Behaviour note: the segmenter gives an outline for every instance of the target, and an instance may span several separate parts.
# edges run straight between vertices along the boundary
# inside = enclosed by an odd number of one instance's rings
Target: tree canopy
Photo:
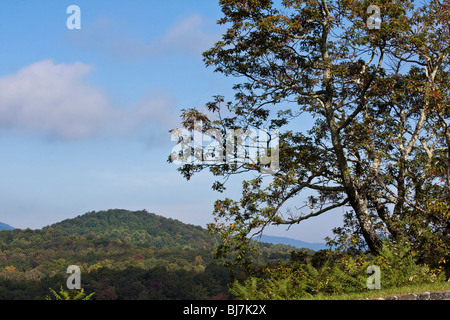
[[[223,255],[234,247],[244,256],[250,235],[261,233],[268,225],[293,225],[339,208],[347,211],[345,228],[335,228],[337,239],[329,241],[335,244],[361,246],[376,254],[383,250],[383,241],[407,241],[421,252],[421,259],[430,259],[436,264],[449,259],[450,216],[449,212],[450,162],[449,98],[450,4],[449,0],[410,1],[406,0],[219,0],[223,16],[217,23],[228,27],[221,40],[203,54],[205,64],[224,75],[236,78],[234,99],[218,95],[202,109],[192,108],[182,111],[183,128],[193,131],[197,122],[202,122],[202,133],[215,132],[214,140],[224,141],[228,129],[279,129],[279,170],[273,175],[262,174],[261,169],[269,165],[262,162],[226,163],[226,153],[219,147],[219,161],[215,163],[204,161],[186,161],[178,170],[188,179],[196,173],[208,168],[214,176],[224,178],[245,172],[254,172],[257,177],[243,182],[242,197],[238,200],[229,199],[217,200],[214,207],[215,222],[210,225],[210,230],[221,235],[225,241],[221,248]],[[374,7],[380,12],[379,28],[374,28]],[[219,191],[225,190],[224,181],[217,180],[212,187]],[[287,205],[298,200],[294,210]],[[304,203],[298,203],[302,197],[307,199]],[[192,155],[199,149],[191,148]]]

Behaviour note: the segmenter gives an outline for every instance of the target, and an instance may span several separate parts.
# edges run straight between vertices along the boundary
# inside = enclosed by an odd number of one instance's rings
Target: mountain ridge
[[[303,248],[315,250],[316,251],[328,249],[325,243],[311,243],[287,237],[274,236],[266,235],[261,235],[261,236],[254,240],[259,240],[263,242],[274,244],[280,244],[289,245],[299,249]]]
[[[0,231],[3,230],[14,230],[15,228],[5,223],[1,222],[0,223]]]
[[[162,229],[166,229],[172,237],[174,232],[180,232],[176,236],[186,241],[185,245],[193,244],[197,247],[196,243],[203,247],[209,244],[208,240],[212,240],[211,244],[218,244],[218,237],[213,237],[202,227],[152,213],[145,210],[132,211],[124,209],[108,209],[110,210],[93,211],[84,213],[72,218],[68,218],[44,227],[41,230],[45,231],[51,229],[66,235],[75,233],[82,236],[88,235],[93,233],[102,235],[107,238],[113,238],[123,241],[140,238],[142,243],[146,239],[149,245],[160,247],[166,239],[162,239],[160,235]],[[267,235],[262,235],[254,240],[270,244],[281,244],[290,246],[300,249],[304,248],[311,249],[316,251],[326,249],[326,243],[312,243],[287,237]],[[5,223],[0,222],[0,230],[14,230],[17,229]],[[151,240],[152,234],[160,238]]]
[[[99,237],[106,239],[120,240],[122,242],[132,242],[143,245],[159,247],[167,246],[171,247],[188,246],[194,248],[199,248],[217,244],[218,238],[211,235],[202,227],[184,223],[178,220],[161,216],[144,210],[136,211],[131,211],[123,209],[110,209],[108,210],[87,212],[74,218],[66,219],[43,228],[42,230],[54,230],[60,232],[65,235],[73,234],[77,234],[81,236],[86,236],[94,234]]]
[[[50,228],[62,232],[63,234],[76,233],[80,235],[89,235],[91,232],[104,234],[107,238],[116,238],[122,241],[131,238],[135,239],[137,238],[149,240],[151,245],[159,246],[158,241],[150,241],[151,236],[158,235],[166,230],[171,235],[175,235],[188,244],[193,241],[192,245],[196,248],[200,242],[202,246],[207,246],[209,238],[212,244],[218,244],[218,237],[210,235],[207,230],[199,226],[185,223],[175,219],[169,218],[152,213],[145,210],[135,211],[131,211],[124,209],[110,209],[108,210],[87,212],[74,218],[66,219],[43,228],[43,229]],[[326,243],[312,243],[287,237],[263,235],[255,240],[270,244],[281,244],[291,246],[300,249],[304,248],[311,249],[316,251],[326,249]]]
[[[82,287],[89,293],[95,292],[94,300],[204,300],[219,296],[228,297],[229,271],[217,261],[212,253],[214,248],[214,237],[201,228],[143,211],[136,212],[117,209],[97,212],[89,212],[72,219],[67,219],[40,229],[18,229],[0,232],[0,300],[42,300],[49,292],[49,288],[62,288],[67,281],[66,272],[68,266],[79,266],[82,273]]]

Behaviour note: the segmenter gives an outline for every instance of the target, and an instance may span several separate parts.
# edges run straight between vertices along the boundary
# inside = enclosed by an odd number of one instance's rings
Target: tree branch
[[[341,207],[345,205],[349,202],[348,198],[343,201],[335,204],[328,207],[315,212],[314,211],[309,214],[308,215],[299,217],[295,219],[284,220],[278,221],[273,224],[277,225],[288,225],[297,224],[304,220],[314,217],[318,216],[333,209]]]

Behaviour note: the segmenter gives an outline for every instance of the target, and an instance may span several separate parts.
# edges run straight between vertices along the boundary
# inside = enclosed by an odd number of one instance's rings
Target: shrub
[[[235,280],[230,289],[231,293],[240,299],[247,300],[279,300],[304,299],[316,295],[328,295],[363,292],[368,291],[367,284],[368,277],[367,270],[370,265],[379,266],[381,271],[381,288],[394,288],[413,284],[423,284],[438,281],[444,281],[443,271],[431,270],[427,265],[417,263],[417,256],[407,243],[386,243],[383,250],[379,256],[374,257],[366,253],[355,255],[345,254],[341,252],[335,252],[333,256],[318,264],[311,263],[315,259],[301,259],[310,262],[304,263],[279,264],[272,267],[266,266],[261,272],[259,276],[252,276],[241,282]]]

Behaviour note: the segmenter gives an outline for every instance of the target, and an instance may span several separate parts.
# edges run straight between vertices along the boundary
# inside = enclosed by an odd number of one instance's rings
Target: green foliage
[[[78,290],[65,290],[61,285],[59,293],[58,293],[50,287],[49,289],[52,294],[53,294],[54,300],[91,300],[91,299],[95,293],[92,293],[88,295],[84,292],[84,289]],[[47,296],[45,300],[53,300],[51,297]]]
[[[226,137],[226,131],[240,129],[279,130],[279,171],[273,175],[260,174],[269,165],[244,160],[233,164],[226,163],[226,152],[219,153],[219,163],[203,161],[186,163],[178,169],[188,180],[197,172],[208,170],[216,177],[226,178],[212,184],[212,188],[222,193],[229,176],[251,172],[255,174],[242,184],[242,198],[216,200],[213,213],[215,221],[209,225],[210,231],[221,236],[222,242],[217,253],[223,256],[230,254],[247,267],[249,254],[254,250],[248,238],[271,225],[293,225],[339,208],[350,211],[346,217],[351,223],[352,232],[338,229],[338,246],[368,248],[375,254],[381,254],[385,238],[391,241],[409,241],[419,260],[435,267],[445,267],[450,275],[450,217],[449,213],[450,185],[450,131],[449,127],[450,57],[450,33],[447,27],[450,16],[450,0],[411,1],[316,0],[263,1],[245,0],[227,0],[219,2],[224,16],[217,22],[227,28],[220,40],[203,54],[205,64],[224,75],[240,78],[233,88],[235,95],[231,99],[217,95],[203,108],[182,109],[182,126],[190,131],[201,120],[204,131],[212,129]],[[381,28],[373,29],[367,25],[370,15],[367,11],[370,4],[380,8]],[[302,206],[295,211],[288,205],[302,202]],[[191,154],[199,151],[192,147]]]
[[[302,283],[294,283],[294,281],[288,278],[282,279],[260,279],[255,277],[251,277],[242,284],[237,281],[234,282],[230,290],[231,293],[242,300],[295,300],[305,298],[307,295],[305,291],[301,288]]]
[[[240,299],[249,300],[261,299],[288,300],[304,299],[319,294],[337,294],[342,293],[355,292],[363,288],[363,281],[361,277],[354,277],[343,271],[336,265],[327,262],[322,266],[317,268],[310,264],[304,265],[278,267],[284,271],[278,270],[267,278],[263,278],[251,277],[245,280],[243,284],[235,281],[230,291]]]
[[[241,281],[235,280],[229,291],[240,299],[247,300],[257,300],[261,299],[286,300],[307,299],[314,296],[329,296],[339,294],[359,293],[369,291],[367,284],[368,277],[367,270],[370,265],[379,266],[381,271],[381,288],[386,289],[396,288],[409,285],[422,285],[446,281],[443,271],[430,269],[429,266],[419,263],[416,255],[408,244],[404,243],[395,244],[386,242],[383,251],[377,256],[361,252],[354,256],[342,251],[315,252],[310,258],[300,254],[301,262],[293,260],[289,264],[283,263],[273,266],[267,266],[260,271],[259,275],[251,276]]]
[[[91,212],[73,219],[69,219],[40,230],[16,230],[0,232],[0,299],[44,299],[48,295],[47,288],[59,287],[67,278],[66,270],[69,265],[80,266],[82,273],[82,288],[88,292],[96,292],[92,299],[100,300],[171,299],[208,299],[218,297],[225,298],[229,296],[228,285],[231,280],[230,271],[214,258],[213,252],[219,240],[200,227],[188,225],[172,219],[168,219],[143,211],[109,210],[98,212]],[[258,263],[289,258],[290,247],[279,245],[260,244],[260,254],[257,259]]]
[[[197,300],[235,296],[242,299],[304,299],[315,296],[362,292],[366,291],[367,266],[378,265],[381,269],[381,282],[383,289],[405,285],[443,281],[443,270],[440,266],[434,267],[421,261],[421,254],[407,242],[391,243],[387,240],[380,255],[374,256],[349,245],[344,245],[338,250],[324,250],[316,252],[309,250],[301,250],[288,246],[251,242],[255,252],[250,257],[253,263],[249,270],[234,268],[235,282],[233,282],[228,268],[222,265],[223,260],[214,260],[215,239],[203,229],[191,229],[204,234],[191,234],[190,239],[197,239],[204,247],[198,247],[196,243],[169,240],[163,247],[143,245],[139,238],[118,240],[113,238],[114,230],[131,230],[126,219],[112,225],[103,224],[111,210],[98,214],[88,214],[72,221],[66,220],[63,227],[58,224],[42,230],[16,230],[0,232],[0,299],[44,299],[49,296],[47,288],[57,287],[66,280],[65,271],[70,264],[81,266],[83,292],[95,292],[89,299],[101,300],[176,299]],[[137,224],[139,218],[145,218],[146,214],[127,212],[127,216],[134,221],[133,228],[150,229],[144,220]],[[179,228],[172,228],[173,234],[164,229],[152,234],[163,242],[166,236],[176,238]],[[77,294],[61,289],[60,293],[50,290],[54,299],[76,298]],[[87,233],[87,222],[95,227],[96,233]],[[204,241],[209,237],[213,240],[209,244]],[[166,221],[160,221],[158,225],[165,225]],[[73,233],[76,228],[81,234]],[[245,273],[251,270],[251,276]],[[78,298],[87,298],[81,294]]]
[[[217,244],[217,239],[206,233],[201,227],[182,223],[177,220],[158,216],[145,210],[139,211],[132,211],[116,209],[106,211],[90,212],[78,217],[60,222],[43,229],[43,231],[48,230],[53,230],[58,231],[65,235],[75,234],[89,238],[95,238],[96,243],[101,244],[108,244],[111,239],[115,239],[116,242],[129,243],[140,246],[147,247],[149,246],[161,248],[165,246],[171,247],[188,246],[195,248],[207,247],[212,245]]]
[[[409,244],[405,243],[386,243],[385,247],[379,256],[374,259],[372,263],[380,266],[382,273],[382,285],[388,288],[397,287],[413,283],[426,283],[435,281],[440,277],[440,281],[444,275],[439,269],[431,269],[428,265],[418,262],[418,257],[417,252],[413,250]]]

